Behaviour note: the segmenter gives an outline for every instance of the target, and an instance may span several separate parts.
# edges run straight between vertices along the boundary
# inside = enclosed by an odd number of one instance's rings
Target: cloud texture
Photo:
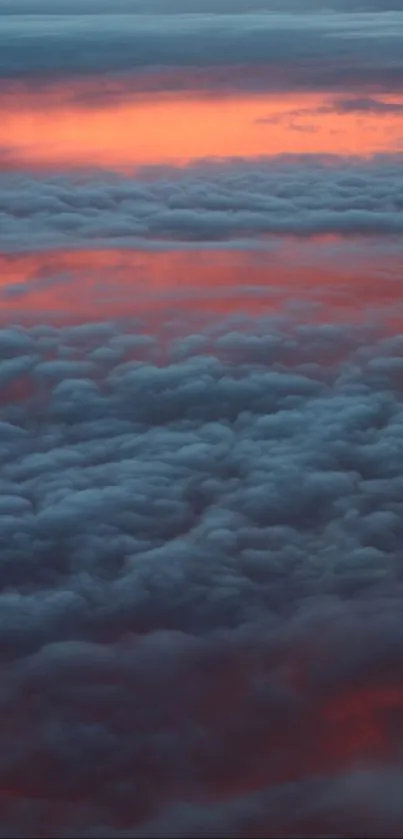
[[[136,331],[132,324],[103,323],[71,328],[11,326],[0,331],[1,366],[0,629],[1,692],[0,737],[1,835],[14,837],[323,836],[401,836],[403,821],[401,801],[402,655],[401,493],[403,484],[402,339],[381,337],[368,328],[311,327],[280,321],[238,320],[167,342]]]
[[[400,839],[403,834],[403,352],[401,295],[403,0],[85,0],[0,0],[0,839],[213,839]],[[285,303],[295,316],[262,316]]]
[[[262,13],[235,15],[203,14],[151,15],[44,15],[30,18],[23,15],[4,15],[1,20],[0,37],[0,79],[45,77],[50,74],[77,75],[134,71],[151,67],[221,67],[230,65],[263,66],[272,78],[270,87],[336,87],[345,83],[358,84],[373,83],[382,88],[392,88],[402,85],[403,59],[400,34],[401,12],[345,14],[341,13],[310,14],[305,11],[301,14],[270,14]]]
[[[331,233],[343,236],[366,235],[379,236],[403,234],[401,156],[385,156],[366,163],[353,158],[342,163],[336,158],[294,157],[257,162],[239,161],[214,165],[206,163],[181,170],[167,167],[132,179],[100,173],[86,178],[58,177],[37,179],[24,175],[0,175],[0,247],[4,250],[86,244],[97,241],[105,244],[130,243],[139,238],[208,242],[271,234],[286,234],[304,237]]]

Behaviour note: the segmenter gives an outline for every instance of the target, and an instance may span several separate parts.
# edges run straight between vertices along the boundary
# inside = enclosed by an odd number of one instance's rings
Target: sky
[[[0,0],[0,837],[18,839],[309,839],[376,839],[403,836],[403,435],[403,0],[29,0]]]

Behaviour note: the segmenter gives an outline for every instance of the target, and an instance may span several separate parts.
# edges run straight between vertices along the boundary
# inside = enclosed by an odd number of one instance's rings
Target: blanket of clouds
[[[304,237],[322,234],[385,236],[403,234],[403,197],[402,156],[386,155],[368,163],[356,158],[341,162],[336,158],[329,164],[329,159],[287,159],[256,163],[242,162],[212,165],[195,165],[182,171],[168,168],[150,178],[144,177],[131,178],[97,174],[84,180],[66,176],[34,178],[18,174],[0,174],[0,246],[3,250],[100,243],[104,246],[143,239],[160,239],[166,237],[182,241],[206,242],[272,234],[285,234]]]
[[[239,320],[175,339],[163,349],[152,334],[139,333],[132,323],[66,327],[4,328],[0,333],[2,390],[0,536],[1,779],[2,835],[6,836],[119,837],[344,835],[401,836],[402,626],[402,339],[381,337],[368,328],[307,327],[290,321]]]
[[[399,839],[403,834],[403,313],[400,301],[403,219],[401,120],[403,111],[403,0],[12,0],[0,2],[0,839],[214,839]],[[268,141],[265,154],[198,155],[195,134],[213,134],[215,125],[197,118],[197,103],[219,102],[224,134],[227,104],[241,96],[268,104],[255,118]],[[176,158],[145,165],[141,155],[142,119],[152,111],[151,131],[164,135],[154,103],[170,100],[194,115]],[[324,137],[328,146],[310,153],[278,154],[270,151],[270,136],[281,137]],[[129,132],[134,154],[96,156],[110,121],[116,120],[107,151]],[[266,303],[274,291],[286,304],[282,311]],[[366,145],[367,128],[388,143]],[[86,154],[68,157],[81,141]],[[52,158],[52,143],[64,153]]]

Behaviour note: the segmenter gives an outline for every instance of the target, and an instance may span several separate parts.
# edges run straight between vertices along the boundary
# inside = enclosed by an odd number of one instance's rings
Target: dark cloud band
[[[38,16],[31,19],[21,16],[3,16],[0,30],[0,78],[118,72],[133,70],[151,66],[214,67],[239,64],[248,66],[265,65],[274,69],[278,76],[278,84],[329,85],[376,80],[378,85],[395,85],[402,80],[403,60],[400,36],[401,16],[398,11],[384,14],[269,15],[265,14],[223,15],[147,15]]]
[[[142,239],[169,239],[183,241],[208,242],[271,234],[286,234],[304,237],[332,233],[343,236],[368,235],[376,236],[401,235],[403,231],[401,159],[399,155],[380,157],[365,163],[356,159],[341,161],[336,158],[293,157],[253,163],[241,162],[212,165],[202,164],[184,169],[164,168],[145,171],[134,179],[99,174],[87,180],[62,177],[37,179],[22,175],[0,176],[0,211],[2,215],[0,246],[3,250],[25,249],[69,245],[93,245],[95,241],[111,245],[137,243]]]
[[[193,14],[230,14],[254,12],[292,12],[297,13],[331,11],[341,11],[346,13],[398,11],[403,9],[403,0],[80,0],[12,0],[0,0],[0,14],[12,15],[43,14],[53,14],[81,15],[107,13],[111,15],[119,13],[146,14],[176,14],[180,13]]]

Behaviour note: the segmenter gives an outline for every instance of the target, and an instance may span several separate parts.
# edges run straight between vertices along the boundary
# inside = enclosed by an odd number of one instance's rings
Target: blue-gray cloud
[[[240,319],[195,334],[185,330],[168,346],[126,324],[105,323],[59,328],[43,325],[0,329],[0,418],[0,710],[0,773],[3,835],[15,837],[196,837],[341,836],[401,836],[402,628],[402,338],[377,335],[375,330]],[[371,714],[369,702],[380,703],[377,738],[362,728],[361,743],[353,738],[354,702]]]
[[[124,72],[153,67],[220,67],[231,65],[268,68],[277,77],[270,82],[274,86],[300,86],[332,87],[349,84],[375,83],[383,88],[402,85],[403,59],[400,36],[401,16],[399,11],[382,14],[310,14],[288,15],[259,13],[238,15],[200,14],[154,15],[115,15],[3,16],[0,31],[0,78],[46,77],[50,74],[64,75]]]
[[[241,161],[218,164],[200,164],[185,169],[163,168],[154,170],[151,180],[147,171],[135,178],[99,174],[77,179],[66,177],[31,178],[27,175],[1,175],[0,180],[0,246],[3,251],[99,243],[112,245],[135,244],[142,240],[166,239],[201,242],[221,241],[267,234],[290,234],[304,237],[332,232],[343,236],[363,235],[382,236],[403,234],[403,215],[401,157],[386,155],[367,162],[306,156],[274,159],[252,163]]]
[[[323,114],[373,114],[387,117],[400,116],[403,112],[403,105],[400,101],[386,100],[386,101],[375,96],[355,95],[357,96],[339,96],[331,99],[327,102],[317,108],[299,108],[288,111],[279,112],[266,117],[260,117],[256,120],[257,124],[285,124],[289,127],[300,130],[304,130],[304,125],[299,126],[291,121],[303,117],[307,116],[314,117]]]
[[[48,14],[56,15],[65,14],[83,15],[104,13],[112,15],[121,13],[144,14],[176,14],[180,13],[193,14],[207,13],[222,14],[229,14],[257,12],[295,12],[293,13],[340,11],[347,13],[368,12],[400,11],[403,7],[403,0],[80,0],[25,0],[0,0],[0,13],[5,15]]]
[[[375,97],[365,96],[341,98],[335,100],[332,105],[328,105],[328,110],[332,110],[338,113],[354,113],[358,112],[367,113],[374,113],[378,115],[384,115],[389,116],[395,114],[399,114],[403,113],[403,104],[399,102],[387,102],[380,100]]]

